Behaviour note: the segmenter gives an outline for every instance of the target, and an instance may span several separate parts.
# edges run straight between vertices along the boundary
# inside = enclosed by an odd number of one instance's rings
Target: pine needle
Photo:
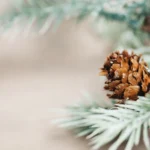
[[[148,6],[149,0],[142,0],[144,1],[139,0],[133,1],[135,0],[116,0],[112,1],[108,0],[95,0],[91,1],[87,0],[19,0],[15,2],[14,3],[14,7],[6,12],[0,16],[0,23],[5,27],[9,26],[8,27],[12,26],[14,21],[16,18],[20,18],[20,21],[26,19],[27,21],[32,19],[30,18],[36,18],[36,20],[39,25],[42,21],[41,29],[43,34],[44,30],[46,32],[51,25],[54,19],[57,25],[59,23],[63,20],[76,17],[79,20],[83,20],[87,17],[92,16],[100,17],[102,16],[108,19],[109,20],[114,20],[127,23],[132,29],[138,29],[140,28],[142,23],[143,23],[143,19],[146,15],[150,13],[149,4]]]
[[[59,122],[62,126],[67,128],[68,129],[72,129],[76,131],[77,135],[79,137],[83,136],[90,140],[90,145],[92,145],[94,150],[96,150],[116,139],[112,145],[109,149],[110,150],[117,150],[120,145],[125,142],[127,142],[127,144],[125,148],[125,150],[132,150],[133,147],[138,145],[142,137],[147,150],[149,150],[150,148],[149,135],[148,135],[150,124],[150,98],[148,97],[139,97],[139,100],[132,102],[134,101],[127,101],[125,105],[119,104],[115,105],[112,110],[110,107],[109,109],[101,108],[98,104],[97,102],[97,105],[91,103],[86,105],[86,104],[79,105],[75,108],[70,107],[69,109],[70,117],[69,117],[67,122]],[[73,112],[80,112],[81,114],[79,115]]]

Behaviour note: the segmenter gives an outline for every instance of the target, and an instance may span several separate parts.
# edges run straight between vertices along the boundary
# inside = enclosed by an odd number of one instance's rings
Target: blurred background
[[[102,87],[99,76],[99,69],[108,53],[110,45],[102,40],[94,33],[89,25],[88,21],[85,21],[80,24],[76,24],[74,19],[63,23],[56,32],[49,31],[44,35],[25,38],[22,36],[13,37],[13,30],[8,33],[0,37],[0,90],[0,149],[5,150],[59,150],[64,148],[65,150],[88,149],[87,143],[76,139],[69,133],[66,133],[63,129],[59,129],[50,123],[50,120],[55,118],[56,113],[50,113],[50,108],[61,108],[76,102],[82,96],[82,92],[87,91],[91,92],[100,91]],[[10,3],[0,1],[2,10]]]
[[[102,66],[105,59],[108,54],[115,49],[125,47],[119,42],[115,42],[105,37],[103,33],[110,33],[108,29],[105,26],[104,21],[100,20],[95,24],[91,23],[91,18],[86,19],[78,24],[75,19],[73,18],[68,20],[64,20],[56,30],[49,30],[45,33],[41,35],[32,35],[32,31],[28,36],[24,36],[23,32],[19,32],[19,35],[15,36],[16,32],[14,28],[1,34],[0,39],[0,150],[58,150],[62,149],[69,150],[86,150],[90,149],[87,143],[80,139],[76,139],[69,133],[50,124],[50,120],[55,118],[58,114],[49,112],[51,108],[62,108],[70,104],[72,104],[78,101],[84,92],[88,92],[92,94],[98,94],[105,97],[105,93],[103,92],[103,85],[104,79],[99,77],[99,68]],[[8,8],[12,7],[12,1],[1,1],[0,3],[1,13],[5,12]],[[124,48],[136,48],[139,46],[139,42],[132,42],[135,44],[130,44]],[[120,35],[113,39],[117,40],[121,37],[120,32],[116,34],[118,30],[110,29],[115,32],[110,34]],[[131,37],[131,31],[124,33],[127,38]],[[119,25],[113,23],[114,28]],[[128,31],[125,26],[122,30]],[[142,144],[138,149],[143,149]]]

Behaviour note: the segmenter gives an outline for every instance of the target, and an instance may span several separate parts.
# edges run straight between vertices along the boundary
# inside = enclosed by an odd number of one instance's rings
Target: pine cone
[[[143,96],[149,91],[150,79],[150,75],[147,69],[149,67],[148,66],[141,57],[141,55],[137,55],[132,52],[132,54],[130,54],[126,51],[120,52],[116,51],[118,52],[114,52],[109,56],[108,56],[103,68],[101,68],[100,76],[101,75],[102,75],[106,76],[108,80],[105,83],[105,87],[104,87],[106,90],[113,91],[113,93],[107,95],[111,98],[124,99],[137,100],[138,98],[138,96]]]

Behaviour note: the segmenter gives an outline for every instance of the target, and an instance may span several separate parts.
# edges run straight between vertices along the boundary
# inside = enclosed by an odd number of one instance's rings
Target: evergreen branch
[[[80,105],[74,106],[69,108],[69,111],[70,117],[60,122],[60,125],[69,129],[73,129],[79,137],[82,136],[86,136],[86,138],[91,140],[90,144],[92,144],[94,149],[96,150],[115,139],[114,143],[112,145],[109,149],[110,150],[117,150],[120,145],[127,140],[127,144],[125,150],[130,150],[132,149],[134,145],[138,145],[143,134],[143,140],[146,147],[146,149],[150,149],[150,146],[148,133],[150,125],[150,98],[141,97],[136,101],[127,101],[125,105],[123,104],[119,104],[115,105],[112,109],[106,109],[102,108],[97,104],[96,103],[88,105]]]
[[[72,17],[76,17],[81,20],[85,19],[84,18],[93,14],[98,17],[102,16],[110,20],[114,20],[122,22],[126,22],[132,29],[136,29],[140,27],[143,22],[143,20],[145,16],[150,14],[149,4],[150,0],[142,0],[144,1],[138,0],[137,1],[131,0],[121,0],[123,1],[118,0],[114,1],[104,0],[96,0],[92,1],[88,0],[70,0],[66,1],[50,0],[21,0],[20,3],[13,8],[9,11],[0,16],[0,21],[3,26],[7,25],[8,26],[12,26],[16,19],[27,19],[27,22],[33,20],[33,18],[42,26],[46,26],[46,27],[50,26],[53,21],[57,22],[56,24],[60,23],[63,20]]]

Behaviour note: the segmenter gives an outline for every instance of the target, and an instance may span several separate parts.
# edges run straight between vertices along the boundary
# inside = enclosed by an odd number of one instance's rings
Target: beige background
[[[102,89],[103,85],[103,80],[98,76],[99,68],[110,50],[110,45],[99,38],[89,25],[87,21],[78,25],[73,20],[63,23],[56,33],[49,31],[46,35],[24,38],[22,34],[12,40],[13,34],[11,31],[6,36],[1,35],[0,40],[0,150],[77,150],[89,150],[90,148],[87,143],[82,139],[76,139],[70,132],[58,128],[50,123],[50,121],[60,115],[58,114],[50,112],[50,108],[62,108],[67,105],[75,103],[82,96],[81,91],[89,91],[91,94],[96,93],[103,93]],[[3,3],[3,6],[8,3]],[[107,147],[103,148],[107,150]]]

